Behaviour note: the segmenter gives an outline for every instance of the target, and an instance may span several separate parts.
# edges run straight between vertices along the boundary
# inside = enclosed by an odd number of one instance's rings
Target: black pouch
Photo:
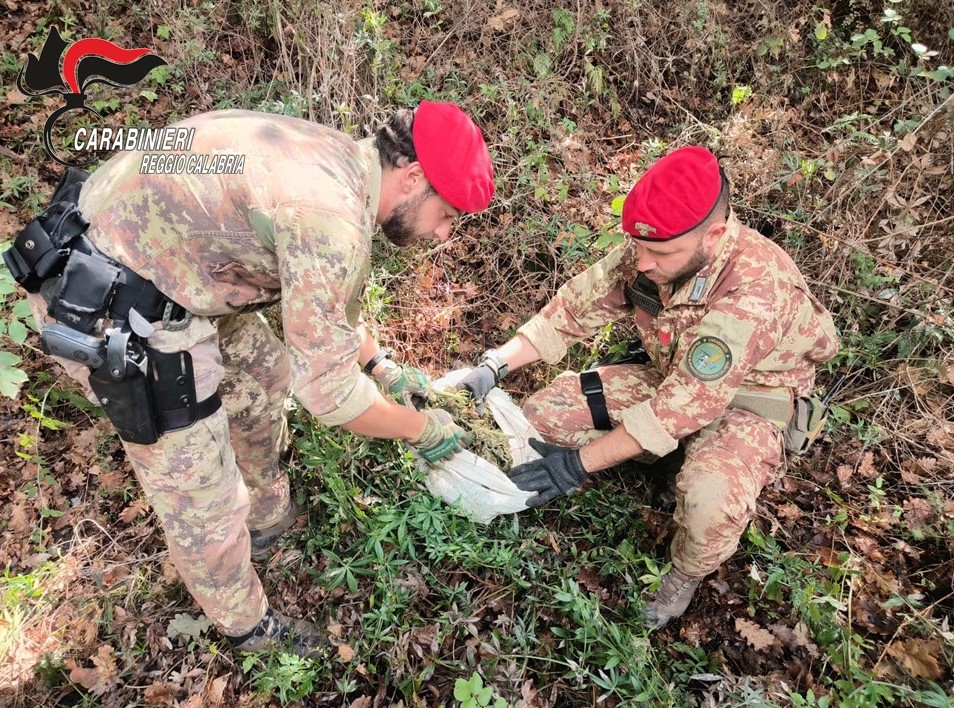
[[[108,361],[91,373],[89,380],[90,386],[99,399],[107,416],[116,429],[121,439],[128,442],[145,445],[153,444],[158,440],[160,432],[156,424],[154,413],[155,405],[151,383],[148,377],[134,361],[129,360],[125,362],[125,369],[117,371],[115,366],[111,367]]]
[[[74,329],[87,334],[93,331],[99,322],[105,315],[117,281],[121,272],[120,268],[100,258],[88,255],[74,249],[70,254],[58,287],[51,298],[48,314],[58,321]]]
[[[66,253],[58,248],[39,220],[35,218],[22,230],[15,240],[13,246],[3,253],[4,262],[16,281],[31,293],[37,293],[44,279],[60,274],[66,259]]]

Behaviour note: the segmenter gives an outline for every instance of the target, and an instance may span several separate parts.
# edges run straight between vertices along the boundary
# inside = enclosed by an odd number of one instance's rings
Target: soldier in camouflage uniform
[[[260,649],[291,638],[294,651],[306,656],[322,644],[314,626],[270,609],[251,558],[262,559],[299,513],[278,460],[288,440],[285,411],[289,389],[319,422],[368,436],[407,440],[427,461],[438,461],[460,448],[463,432],[441,409],[419,411],[383,398],[369,374],[400,404],[427,394],[428,379],[418,370],[389,361],[389,352],[381,350],[359,316],[376,225],[394,245],[407,246],[429,235],[445,241],[457,216],[486,209],[494,190],[489,154],[479,128],[456,105],[424,101],[415,111],[400,110],[369,139],[357,141],[342,133],[301,119],[243,111],[209,112],[181,122],[178,127],[195,129],[192,154],[241,154],[245,157],[243,174],[141,174],[142,152],[124,152],[107,161],[83,185],[77,207],[92,222],[86,235],[102,253],[154,283],[159,291],[190,314],[184,328],[152,321],[147,344],[162,352],[189,352],[193,362],[197,402],[219,395],[223,407],[187,428],[163,434],[154,445],[124,443],[128,458],[165,532],[172,562],[203,611],[240,650]],[[285,342],[280,342],[256,310],[280,300]],[[63,360],[73,375],[85,382],[90,369]],[[42,316],[47,304],[33,295]]]
[[[830,315],[812,295],[790,257],[774,243],[741,224],[729,207],[727,181],[715,157],[702,147],[686,147],[665,156],[645,173],[624,202],[622,228],[633,237],[560,288],[555,297],[506,344],[485,354],[481,364],[460,384],[480,400],[509,370],[539,359],[556,364],[566,355],[568,345],[594,335],[606,324],[627,316],[634,319],[649,361],[597,367],[598,378],[566,371],[526,402],[524,412],[548,442],[534,445],[544,458],[513,469],[510,475],[520,488],[539,492],[529,503],[534,506],[575,490],[595,472],[630,459],[654,460],[683,447],[686,458],[676,478],[675,534],[671,544],[672,570],[643,606],[648,626],[658,628],[684,613],[699,582],[733,554],[755,508],[760,491],[775,478],[783,460],[783,429],[788,425],[795,397],[809,395],[817,366],[837,352],[836,332]]]

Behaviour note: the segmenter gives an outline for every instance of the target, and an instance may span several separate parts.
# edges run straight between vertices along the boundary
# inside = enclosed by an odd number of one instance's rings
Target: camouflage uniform
[[[244,154],[243,175],[139,175],[142,153],[117,154],[92,175],[83,187],[78,206],[92,223],[87,235],[101,251],[153,282],[157,288],[195,316],[184,331],[156,331],[148,343],[161,351],[189,351],[193,357],[198,401],[220,392],[224,408],[185,430],[164,434],[155,445],[124,444],[136,474],[164,529],[173,562],[197,602],[226,635],[243,635],[258,623],[267,608],[261,583],[249,560],[249,531],[271,527],[289,508],[289,483],[277,463],[287,435],[284,412],[289,386],[307,410],[325,425],[341,425],[363,413],[379,394],[358,364],[360,304],[370,256],[381,182],[381,167],[373,139],[357,142],[337,131],[303,120],[243,111],[205,113],[177,124],[196,129],[191,151],[197,154]],[[281,299],[285,344],[279,342],[255,309]],[[84,368],[73,365],[67,369],[83,382]]]
[[[542,311],[519,329],[547,362],[556,363],[566,355],[568,344],[591,336],[607,323],[633,314],[651,365],[624,364],[599,368],[611,423],[625,429],[651,457],[667,455],[683,442],[686,460],[677,477],[676,534],[671,548],[674,565],[688,575],[701,576],[713,571],[733,553],[753,513],[760,490],[774,478],[783,458],[781,434],[790,406],[773,421],[735,406],[733,399],[742,391],[805,396],[813,388],[815,365],[831,358],[837,351],[836,331],[828,311],[811,295],[795,264],[783,250],[730,215],[713,262],[673,292],[660,287],[662,308],[658,315],[630,306],[624,289],[637,278],[636,245],[630,240],[564,285]],[[595,428],[577,373],[566,372],[526,402],[526,415],[548,441],[578,448],[604,434]]]

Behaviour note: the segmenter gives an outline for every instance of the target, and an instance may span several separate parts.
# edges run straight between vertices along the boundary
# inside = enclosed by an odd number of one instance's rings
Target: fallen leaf
[[[144,703],[148,706],[171,706],[175,703],[176,688],[170,684],[164,683],[154,683],[146,688],[144,694]]]
[[[939,368],[939,379],[943,382],[954,386],[954,363],[944,363]]]
[[[888,654],[898,661],[901,665],[912,677],[935,681],[941,679],[942,673],[936,656],[940,651],[940,640],[923,641],[918,639],[911,639],[903,642],[897,641],[890,643],[886,650]]]
[[[513,23],[520,15],[519,9],[510,8],[492,17],[487,21],[491,29],[498,31],[503,31],[508,25]]]
[[[910,152],[914,147],[916,143],[917,139],[916,133],[912,132],[905,135],[899,142],[899,146],[902,150],[906,152]]]
[[[350,704],[349,708],[371,708],[373,703],[371,698],[367,696],[363,696],[356,699]]]
[[[208,686],[205,692],[205,699],[207,708],[218,708],[224,705],[224,693],[228,683],[229,675],[223,675],[213,680]]]
[[[847,487],[854,470],[850,465],[842,464],[837,467],[836,474],[840,485],[843,489]]]
[[[753,621],[742,618],[736,618],[735,623],[735,628],[739,635],[749,643],[756,651],[761,651],[777,645],[776,637],[769,631],[761,627]]]
[[[83,687],[88,690],[92,690],[96,685],[98,681],[98,675],[95,668],[81,668],[73,659],[66,659],[64,663],[66,668],[70,669],[69,678],[70,681]]]
[[[346,644],[342,644],[337,647],[338,656],[342,661],[346,663],[351,661],[355,655],[355,651],[350,645]]]
[[[191,615],[184,613],[177,613],[174,619],[170,622],[165,635],[171,639],[181,636],[191,639],[198,639],[202,634],[210,629],[210,622],[203,614],[194,619]]]
[[[858,468],[858,473],[867,478],[874,478],[878,476],[879,472],[874,464],[874,453],[870,451],[864,454]]]
[[[139,498],[131,504],[119,515],[119,519],[125,524],[128,524],[138,517],[145,514],[148,508],[148,503],[144,498]]]
[[[913,528],[922,528],[933,522],[935,515],[935,511],[932,505],[928,500],[921,498],[908,498],[903,503],[904,512],[903,517],[908,527]]]

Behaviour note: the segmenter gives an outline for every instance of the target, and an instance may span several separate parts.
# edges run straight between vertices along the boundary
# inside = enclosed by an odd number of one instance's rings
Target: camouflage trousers
[[[676,477],[676,508],[673,519],[676,529],[670,548],[673,565],[688,575],[699,577],[713,572],[736,551],[741,536],[755,512],[757,498],[764,487],[775,479],[781,466],[783,445],[780,431],[774,424],[750,412],[729,408],[722,415],[700,431],[681,441],[685,454],[684,462]],[[551,385],[533,395],[525,404],[524,411],[530,421],[547,441],[571,447],[581,447],[606,433],[595,429],[586,398],[582,393],[578,373],[568,371],[559,375]],[[614,426],[621,425],[620,412],[653,396],[663,378],[653,369],[642,365],[624,364],[599,368],[610,419]]]
[[[164,531],[172,563],[204,613],[227,635],[241,635],[253,629],[264,615],[268,605],[260,579],[250,561],[250,531],[271,527],[285,514],[290,503],[289,482],[278,461],[288,441],[286,410],[291,374],[287,352],[259,313],[227,316],[213,319],[195,317],[183,332],[158,331],[148,339],[149,345],[163,352],[188,351],[192,356],[198,401],[203,401],[218,390],[224,405],[216,413],[183,430],[166,433],[153,446],[122,442],[137,478]],[[73,362],[57,359],[86,389],[91,401],[97,401],[88,386],[88,369]],[[46,303],[30,297],[39,322]]]

